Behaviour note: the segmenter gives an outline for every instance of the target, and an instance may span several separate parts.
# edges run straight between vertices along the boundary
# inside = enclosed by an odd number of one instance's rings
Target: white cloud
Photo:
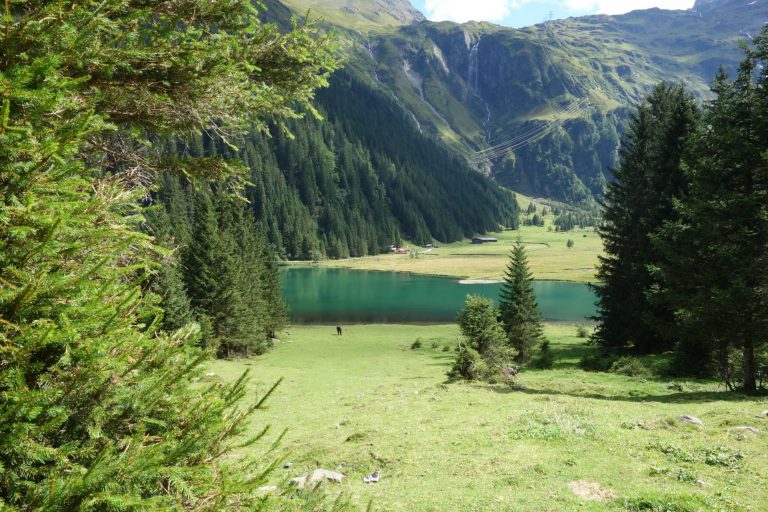
[[[424,4],[426,17],[437,22],[446,20],[458,22],[465,22],[470,20],[500,22],[512,14],[515,9],[525,8],[525,4],[540,4],[546,4],[551,7],[551,2],[544,2],[540,0],[425,0]],[[619,14],[628,12],[632,10],[656,7],[667,9],[687,9],[693,6],[694,0],[555,0],[562,4],[563,10],[607,14]]]
[[[473,20],[499,22],[508,16],[512,10],[531,0],[425,0],[425,9],[427,18],[437,21],[446,21],[464,22]]]
[[[605,14],[622,14],[633,10],[657,7],[664,9],[679,10],[691,8],[694,4],[694,0],[623,0],[619,1],[613,0],[565,0],[565,5],[572,10],[590,10],[596,13]]]

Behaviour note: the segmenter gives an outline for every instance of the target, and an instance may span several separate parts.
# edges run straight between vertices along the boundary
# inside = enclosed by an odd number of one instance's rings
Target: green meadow
[[[546,333],[558,358],[553,370],[525,369],[514,384],[447,383],[445,375],[453,357],[458,331],[456,326],[348,325],[339,337],[332,326],[293,327],[284,332],[272,353],[250,360],[210,362],[208,380],[231,381],[250,369],[250,393],[255,401],[281,377],[282,383],[268,401],[268,408],[253,417],[252,434],[272,424],[271,441],[288,429],[274,456],[282,455],[293,464],[290,469],[277,468],[270,478],[282,489],[287,489],[286,480],[321,467],[346,473],[343,483],[323,485],[323,492],[344,495],[356,509],[364,510],[371,501],[375,511],[768,511],[768,419],[759,417],[768,409],[768,400],[726,392],[715,382],[631,377],[610,373],[584,372],[576,363],[592,349],[576,336],[576,325],[546,325]],[[362,478],[376,469],[382,473],[380,483],[365,484]],[[684,414],[698,417],[704,426],[689,425],[677,419]],[[665,364],[663,357],[643,361],[650,368]],[[420,337],[421,349],[410,348]]]
[[[600,237],[593,229],[581,229],[563,233],[547,230],[552,225],[548,223],[545,227],[523,226],[518,230],[492,233],[487,236],[497,237],[498,242],[476,245],[467,240],[441,245],[435,249],[421,252],[417,256],[389,254],[339,260],[328,260],[319,264],[324,267],[347,268],[362,270],[397,271],[475,279],[500,280],[503,276],[512,246],[519,236],[525,245],[531,270],[535,279],[583,282],[594,282],[595,268],[603,246]],[[573,241],[573,247],[567,248],[568,239]],[[424,248],[412,247],[420,252]]]

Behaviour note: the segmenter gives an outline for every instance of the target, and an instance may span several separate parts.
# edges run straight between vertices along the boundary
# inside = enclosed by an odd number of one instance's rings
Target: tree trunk
[[[750,335],[745,340],[743,353],[744,377],[743,388],[745,392],[752,393],[756,391],[756,375],[755,366],[754,345],[754,341]]]

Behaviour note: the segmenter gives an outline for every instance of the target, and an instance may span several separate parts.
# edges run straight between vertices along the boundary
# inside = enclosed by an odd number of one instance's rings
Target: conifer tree
[[[147,132],[177,133],[205,128],[224,136],[226,129],[251,121],[242,115],[292,116],[287,100],[307,103],[333,64],[326,41],[309,24],[284,35],[256,20],[251,2],[235,0],[196,2],[138,2],[107,0],[100,2],[5,2],[0,7],[0,197],[0,371],[0,509],[35,511],[110,510],[218,510],[255,508],[264,505],[256,491],[272,464],[267,459],[231,457],[232,452],[256,441],[238,437],[260,402],[239,406],[245,394],[245,377],[230,385],[197,383],[206,354],[196,347],[197,330],[193,325],[167,336],[160,331],[155,298],[147,292],[147,277],[161,259],[150,238],[139,231],[141,186],[164,166],[186,174],[226,180],[238,169],[220,160],[154,159]]]
[[[689,193],[678,202],[676,220],[665,225],[657,237],[657,246],[664,256],[658,266],[661,282],[659,293],[673,308],[677,322],[679,343],[676,351],[677,369],[685,373],[702,373],[714,367],[729,388],[739,387],[749,392],[755,391],[757,384],[758,356],[768,345],[768,302],[766,294],[768,279],[768,156],[764,150],[768,145],[768,95],[765,90],[768,85],[768,32],[764,29],[754,42],[754,48],[748,50],[733,81],[722,70],[714,81],[713,91],[717,96],[706,108],[703,126],[694,137],[692,150],[685,159],[684,168],[690,183]]]
[[[506,348],[504,332],[497,319],[497,312],[492,300],[478,295],[467,295],[465,302],[465,307],[459,312],[458,322],[462,335],[462,339],[459,343],[455,360],[447,375],[452,379],[485,380],[490,378],[497,374],[508,361],[508,352]]]
[[[533,292],[532,281],[533,277],[529,269],[525,249],[520,238],[518,238],[510,256],[510,260],[507,266],[500,295],[499,311],[501,320],[507,335],[507,341],[510,347],[516,351],[516,361],[523,363],[528,362],[533,356],[536,349],[543,340],[543,333],[542,318]]]
[[[681,170],[680,163],[691,134],[698,124],[700,115],[694,99],[682,86],[660,83],[640,104],[631,120],[620,150],[621,164],[614,172],[615,180],[608,185],[603,210],[604,224],[598,229],[605,246],[606,256],[601,256],[598,271],[599,284],[594,287],[598,297],[598,330],[595,337],[603,347],[632,347],[639,353],[650,353],[671,349],[673,342],[671,327],[674,322],[669,308],[657,301],[651,302],[647,296],[657,284],[648,268],[660,260],[651,243],[651,235],[666,222],[675,219],[673,203],[687,191],[687,179]]]

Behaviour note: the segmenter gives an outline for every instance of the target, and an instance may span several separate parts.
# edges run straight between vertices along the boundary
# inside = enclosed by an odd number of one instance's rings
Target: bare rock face
[[[404,24],[420,23],[426,20],[425,16],[421,12],[414,8],[408,0],[375,0],[375,3],[381,5],[382,7],[388,14]]]
[[[689,415],[683,415],[678,417],[678,420],[682,422],[699,426],[704,426],[703,422],[699,419],[693,416]]]

